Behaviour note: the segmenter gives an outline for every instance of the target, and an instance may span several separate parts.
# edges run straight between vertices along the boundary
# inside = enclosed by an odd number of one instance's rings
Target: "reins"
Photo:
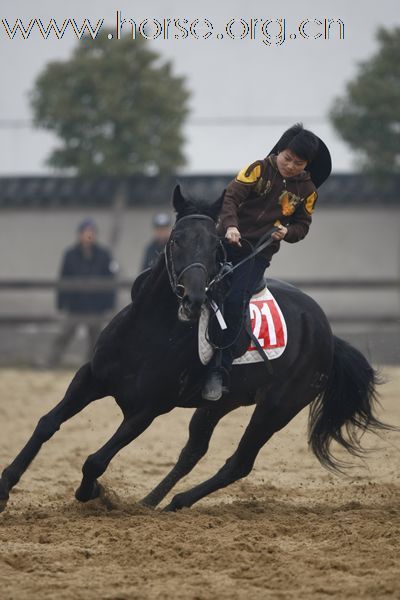
[[[222,312],[213,298],[211,294],[212,288],[235,270],[249,261],[254,259],[259,253],[274,242],[272,235],[280,228],[275,226],[264,234],[254,248],[248,240],[242,240],[250,246],[251,252],[237,263],[233,265],[227,261],[227,253],[222,239],[218,240],[223,253],[223,259],[220,263],[220,269],[213,279],[206,286],[206,296],[208,304],[218,321],[221,331],[227,328]],[[194,214],[184,216],[176,222],[172,230],[165,249],[165,261],[167,273],[172,290],[179,300],[182,300],[184,294],[179,291],[185,288],[180,282],[183,275],[189,270],[193,268],[199,268],[203,270],[206,276],[206,282],[210,276],[205,265],[198,261],[192,263],[183,268],[179,274],[176,273],[172,251],[172,247],[175,241],[173,234],[179,230],[179,226],[182,221],[193,219],[201,219],[211,221],[215,227],[215,221],[210,216]],[[235,345],[238,340],[242,330],[246,317],[247,306],[244,301],[242,309],[241,322],[237,332],[233,340],[226,345],[220,346],[211,341],[206,331],[206,338],[213,348],[220,351],[224,350]],[[258,341],[250,330],[249,334],[256,346],[267,366],[269,372],[272,372],[268,359],[265,355]],[[250,279],[250,271],[247,278]]]
[[[241,266],[252,259],[263,250],[270,245],[275,241],[271,235],[280,229],[277,227],[273,227],[265,233],[262,237],[258,242],[254,248],[248,240],[246,241],[252,249],[251,253],[245,257],[240,261],[234,265],[227,268],[221,269],[207,287],[207,291],[214,285],[218,283],[228,275]],[[229,262],[224,264],[229,265]],[[226,251],[225,254],[226,257]]]
[[[172,290],[177,297],[181,299],[182,295],[179,291],[183,286],[179,283],[184,273],[193,268],[201,268],[205,273],[208,279],[208,271],[206,267],[203,263],[197,261],[192,263],[187,266],[178,274],[176,272],[172,254],[172,246],[174,242],[173,234],[179,229],[179,225],[184,221],[191,219],[206,220],[210,221],[215,225],[214,220],[207,215],[195,214],[182,217],[177,221],[172,229],[170,236],[165,249],[165,258],[166,268]],[[213,279],[209,282],[206,288],[207,295],[212,287],[221,281],[235,270],[247,262],[251,260],[263,250],[275,241],[272,237],[272,234],[279,230],[279,227],[274,226],[266,232],[258,242],[254,248],[248,240],[245,241],[251,246],[251,252],[235,265],[231,265],[227,260],[227,255],[223,240],[220,240],[220,245],[223,252],[223,260],[220,269]]]

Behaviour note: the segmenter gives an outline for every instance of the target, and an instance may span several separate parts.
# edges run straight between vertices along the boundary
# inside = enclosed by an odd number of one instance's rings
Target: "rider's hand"
[[[288,231],[288,228],[281,225],[278,227],[278,231],[274,232],[271,237],[276,240],[280,241],[283,240],[286,235]]]
[[[241,235],[237,227],[228,227],[226,232],[225,237],[230,244],[241,246],[240,239],[241,239]]]

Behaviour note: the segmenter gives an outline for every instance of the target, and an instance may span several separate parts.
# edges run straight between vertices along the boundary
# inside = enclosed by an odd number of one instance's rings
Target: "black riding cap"
[[[319,142],[319,145],[317,153],[314,159],[307,165],[305,170],[309,172],[312,180],[316,188],[320,187],[330,175],[332,168],[331,155],[325,143],[317,136],[316,136]],[[277,154],[280,146],[280,142],[282,138],[281,137],[272,149],[269,154]]]

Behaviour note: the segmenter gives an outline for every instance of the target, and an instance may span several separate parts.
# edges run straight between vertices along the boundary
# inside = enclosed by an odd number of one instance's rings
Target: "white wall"
[[[268,275],[283,279],[344,278],[349,279],[368,278],[375,279],[400,277],[400,208],[325,208],[319,205],[314,214],[314,219],[309,234],[305,240],[295,245],[283,243],[280,251],[274,258]],[[99,227],[99,241],[108,245],[112,217],[108,210],[88,210],[48,210],[0,211],[0,278],[56,278],[63,249],[74,241],[76,226],[81,219],[89,215],[95,218]],[[122,278],[133,279],[139,267],[143,247],[151,235],[151,218],[156,210],[150,209],[128,210],[124,217],[120,242],[115,251],[116,257],[120,263]],[[357,314],[382,314],[400,312],[400,292],[323,292],[312,290],[311,294],[331,313],[353,311]],[[0,292],[0,312],[30,311],[34,313],[46,313],[53,310],[53,296],[51,292],[29,293],[8,293]],[[127,294],[121,294],[121,303],[127,303]]]

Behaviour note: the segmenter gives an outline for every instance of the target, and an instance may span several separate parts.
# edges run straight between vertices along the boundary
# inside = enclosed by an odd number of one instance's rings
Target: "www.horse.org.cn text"
[[[11,20],[1,18],[1,34],[12,40],[21,39],[26,40],[38,36],[44,40],[53,39],[61,40],[68,34],[75,36],[78,40],[89,37],[95,40],[103,29],[107,29],[109,40],[118,40],[128,36],[133,40],[140,38],[151,40],[183,40],[187,39],[200,40],[216,39],[221,40],[247,40],[258,41],[267,46],[279,46],[288,41],[303,40],[344,40],[345,30],[344,20],[337,18],[305,18],[291,24],[286,17],[272,18],[245,18],[233,17],[218,25],[207,18],[176,18],[170,17],[156,18],[150,17],[139,20],[125,16],[117,9],[114,20],[114,26],[105,25],[105,19],[86,19],[65,18],[62,22],[53,18],[45,19],[36,17]]]

